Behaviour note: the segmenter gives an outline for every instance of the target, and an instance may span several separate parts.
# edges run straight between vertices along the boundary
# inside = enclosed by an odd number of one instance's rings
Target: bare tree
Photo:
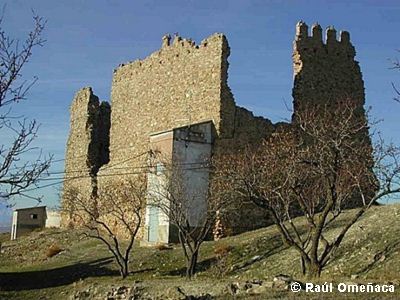
[[[303,273],[310,277],[319,277],[323,269],[331,260],[349,230],[377,200],[390,194],[400,193],[400,149],[392,145],[386,146],[380,138],[372,148],[368,134],[369,125],[363,113],[358,107],[345,101],[334,109],[327,107],[311,108],[296,117],[298,121],[289,131],[278,132],[256,149],[248,149],[241,154],[226,155],[219,158],[216,169],[222,185],[227,192],[234,193],[243,201],[249,201],[268,211],[273,221],[276,225],[285,243],[297,250],[301,259]],[[341,218],[341,223],[338,219],[345,207],[357,207],[356,212],[348,219]],[[338,226],[341,230],[334,237],[328,237],[326,233],[331,226]],[[298,216],[304,216],[307,224],[305,227],[293,219]]]
[[[0,197],[6,200],[15,195],[20,195],[32,198],[32,197],[23,193],[29,187],[36,184],[42,176],[46,174],[51,162],[51,158],[43,158],[40,153],[36,160],[29,162],[24,162],[24,155],[33,150],[32,143],[37,136],[38,125],[35,120],[29,121],[21,117],[14,117],[10,114],[12,105],[26,99],[27,93],[37,79],[30,81],[22,79],[22,70],[28,62],[32,54],[33,49],[44,44],[42,33],[46,22],[40,17],[34,14],[34,28],[28,35],[25,41],[21,42],[10,37],[3,28],[3,17],[0,18],[0,129],[10,134],[10,142],[0,145]]]
[[[146,183],[143,177],[139,177],[134,180],[117,182],[104,187],[97,198],[86,198],[76,189],[72,188],[63,192],[69,204],[68,212],[72,213],[72,217],[81,224],[85,230],[85,236],[102,241],[112,254],[119,268],[120,274],[125,279],[129,274],[129,260],[133,245],[142,224],[142,215],[145,202],[146,192]]]
[[[164,161],[160,172],[149,175],[155,177],[150,179],[156,181],[149,191],[149,199],[148,205],[158,208],[165,215],[167,220],[175,226],[180,244],[186,261],[186,275],[187,279],[191,279],[195,274],[197,269],[199,254],[201,246],[206,239],[210,237],[213,228],[219,211],[226,210],[228,207],[225,202],[214,195],[212,187],[204,189],[197,189],[191,186],[191,177],[190,172],[201,172],[204,176],[200,180],[204,180],[208,183],[210,170],[208,161],[204,161],[204,165],[196,164],[196,167],[191,167],[177,163],[173,163]]]
[[[392,81],[392,86],[396,95],[394,98],[395,101],[400,102],[400,91]],[[392,61],[392,69],[399,70],[400,70],[400,61],[398,59],[394,59],[396,60]]]

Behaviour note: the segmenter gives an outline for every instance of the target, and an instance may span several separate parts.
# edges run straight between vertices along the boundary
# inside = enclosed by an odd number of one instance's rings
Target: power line
[[[112,165],[107,165],[101,170],[104,170],[112,168],[115,166],[120,165],[126,162],[140,157],[146,154],[152,153],[150,151],[146,151],[144,152],[143,152],[131,158],[129,158],[125,160],[118,163],[116,163]]]
[[[59,181],[60,182],[51,183],[46,185],[40,186],[38,186],[34,188],[24,190],[24,192],[28,192],[33,191],[44,188],[56,185],[61,184],[67,181],[84,178],[93,178],[89,175],[85,175],[83,176],[79,176],[66,178]],[[129,175],[133,175],[146,174],[149,172],[142,171],[140,172],[133,172],[123,173],[103,174],[95,176],[97,177],[105,177],[114,176]],[[203,167],[189,168],[181,169],[184,170],[194,170],[203,169],[207,169],[210,167],[204,166]]]
[[[125,170],[142,169],[147,168],[156,167],[156,165],[144,165],[142,166],[135,166],[115,167],[110,167],[110,169],[115,170]],[[76,170],[64,171],[60,171],[48,172],[49,175],[58,175],[63,174],[78,173],[87,172],[89,171],[89,167],[88,169]],[[175,164],[177,166],[188,165],[192,165],[205,164],[208,162],[189,162],[185,163]],[[100,170],[105,170],[106,168],[102,169]]]
[[[88,175],[80,175],[82,176],[67,177],[47,178],[40,179],[40,181],[59,180],[65,180],[63,181],[70,180],[84,178],[93,178],[92,176]],[[150,172],[146,171],[139,171],[135,172],[117,173],[103,174],[99,174],[93,177],[99,178],[97,177],[107,177],[117,175],[115,176],[121,175],[140,174],[146,174]],[[181,170],[186,170],[205,169],[209,167],[203,166],[201,167],[191,168],[187,168]],[[145,167],[147,168],[151,168],[151,166],[149,167]]]
[[[111,151],[108,152],[112,153],[110,152],[115,152],[126,149],[131,148],[131,146],[126,146],[128,147],[121,147],[110,149]],[[73,156],[72,159],[74,159],[87,156],[88,154],[86,153],[81,155],[75,156]],[[64,161],[68,158],[61,158],[59,159],[51,161],[54,162],[52,163]]]
[[[149,152],[150,151],[145,151],[147,152],[144,152],[135,157],[131,158],[128,159],[110,166],[105,165],[107,166],[103,169],[107,169],[112,167],[116,165],[119,165],[123,163],[141,156]],[[21,167],[14,167],[14,168],[9,170],[9,171],[18,170],[25,167],[31,167],[22,165]],[[62,159],[52,160],[51,163],[59,162],[64,161],[67,159],[65,158]],[[73,157],[73,159],[79,158],[85,156],[87,156],[87,154],[82,154],[84,155],[81,155]],[[75,171],[70,171],[73,172],[84,172],[88,170],[81,170],[83,171],[77,170]],[[118,148],[121,149],[125,149],[130,147],[126,147],[124,148]],[[49,174],[52,173],[54,172],[49,172]],[[65,170],[64,173],[66,173]],[[61,175],[61,170],[60,173]]]
[[[124,170],[143,169],[147,169],[154,168],[157,166],[155,165],[148,165],[146,166],[131,167],[115,168],[111,169],[114,170]],[[44,178],[40,179],[40,181],[53,180],[61,179],[78,178],[86,178],[84,177],[92,178],[92,175],[88,175],[84,174],[86,175],[80,175],[72,177],[68,177],[48,178]],[[174,166],[196,165],[204,165],[207,163],[201,162],[194,162],[192,163],[191,163],[174,164]],[[113,175],[121,175],[118,173],[113,173],[109,174],[98,174],[94,176],[96,177],[108,176]],[[201,168],[209,168],[206,166],[201,166],[203,167],[198,167]],[[65,174],[68,172],[62,172],[59,174]],[[55,175],[57,174],[55,173],[50,173]],[[142,172],[145,173],[147,172]]]
[[[119,164],[114,164],[108,168],[104,168],[103,170],[129,170],[148,169],[156,167],[156,165],[150,165],[134,166],[130,167],[126,166],[127,167],[121,167],[115,168],[113,167]],[[85,174],[81,175],[70,177],[47,178],[41,178],[40,181],[57,180],[65,180],[70,178],[74,179],[75,178],[91,178],[93,177],[89,174]],[[48,172],[47,174],[51,176],[52,175],[59,175],[63,174],[78,173],[87,172],[90,170],[87,169],[83,170],[64,171],[56,172]],[[200,162],[186,162],[182,163],[174,164],[174,166],[184,166],[203,165],[203,169],[204,167],[205,169],[208,162],[204,161]],[[113,173],[114,174],[97,174],[96,177],[109,176],[115,174]],[[130,160],[138,157],[139,156],[128,159]],[[118,174],[119,173],[115,173],[117,176]],[[119,165],[120,164],[124,162],[120,162]],[[13,178],[9,178],[7,179],[11,179]],[[127,160],[123,161],[126,162]]]

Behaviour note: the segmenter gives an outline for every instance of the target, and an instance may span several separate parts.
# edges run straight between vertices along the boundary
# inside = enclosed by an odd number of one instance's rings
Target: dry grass
[[[278,231],[274,225],[235,236],[224,238],[216,242],[210,241],[205,242],[200,251],[199,272],[195,280],[188,282],[180,276],[185,268],[185,260],[178,244],[171,250],[166,244],[153,247],[139,247],[137,243],[132,254],[131,263],[133,274],[122,283],[117,275],[106,275],[116,270],[115,262],[108,259],[110,255],[103,245],[94,240],[82,238],[77,231],[49,230],[23,237],[17,241],[5,241],[3,247],[4,252],[0,256],[0,274],[11,276],[9,291],[0,291],[0,299],[52,299],[54,293],[65,293],[59,299],[67,299],[72,295],[71,284],[79,280],[79,290],[85,290],[94,285],[104,287],[123,284],[128,287],[138,280],[142,282],[146,291],[163,295],[174,286],[181,286],[187,293],[198,294],[202,292],[221,296],[216,299],[232,299],[225,295],[229,283],[258,279],[270,281],[278,274],[285,274],[306,282],[301,276],[297,251],[283,245]],[[323,272],[321,282],[340,282],[375,283],[396,282],[396,293],[386,299],[400,299],[399,273],[400,265],[400,239],[398,233],[400,229],[400,204],[372,208],[349,232],[333,259]],[[294,294],[289,291],[271,290],[267,293],[251,299],[317,299],[322,295]],[[336,299],[346,297],[346,299],[381,299],[380,295],[333,294],[324,295],[324,299]],[[68,250],[65,255],[57,255],[50,259],[43,259],[44,254],[55,246]],[[327,231],[327,238],[333,238],[341,228],[333,227]],[[345,211],[341,222],[351,217],[355,211]],[[36,279],[35,289],[31,289],[28,282]],[[295,221],[302,226],[306,224],[302,217]],[[27,273],[30,277],[33,271],[33,277],[28,280],[23,279]],[[236,299],[248,299],[247,294]],[[20,290],[22,284],[26,286],[25,290]],[[49,284],[50,277],[53,283]],[[356,274],[356,279],[351,277]]]

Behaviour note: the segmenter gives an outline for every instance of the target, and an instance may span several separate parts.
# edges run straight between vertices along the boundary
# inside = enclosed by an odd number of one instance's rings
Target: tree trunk
[[[311,262],[307,268],[307,277],[310,279],[319,278],[321,274],[322,269],[321,265],[317,262]]]
[[[301,271],[303,276],[305,275],[307,270],[306,268],[306,264],[304,259],[301,255],[300,259]]]
[[[120,273],[122,278],[124,279],[128,276],[129,272],[129,270],[128,261],[123,260],[125,261],[121,262],[120,267]]]
[[[192,254],[189,261],[187,262],[187,266],[186,275],[187,279],[191,279],[195,274],[197,265],[198,255],[198,250],[195,250]]]

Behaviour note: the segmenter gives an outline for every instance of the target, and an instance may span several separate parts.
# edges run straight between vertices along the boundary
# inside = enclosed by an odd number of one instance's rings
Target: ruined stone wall
[[[114,72],[112,82],[111,101],[112,105],[111,122],[109,118],[110,107],[105,104],[100,104],[90,89],[84,89],[78,93],[71,107],[71,128],[66,157],[66,172],[75,168],[92,177],[76,181],[66,181],[64,187],[75,186],[88,197],[95,195],[98,189],[112,186],[114,182],[132,179],[139,174],[145,174],[150,147],[149,143],[151,134],[206,121],[212,121],[215,129],[215,141],[212,149],[213,153],[235,151],[249,144],[255,146],[278,128],[291,128],[290,124],[273,124],[267,119],[256,117],[249,111],[236,105],[231,91],[228,85],[228,59],[230,49],[224,34],[214,34],[197,45],[193,41],[176,36],[173,41],[166,35],[163,39],[161,49],[144,59],[120,65]],[[364,89],[359,64],[354,60],[355,52],[347,32],[342,32],[338,41],[335,30],[331,28],[327,30],[326,43],[322,39],[322,30],[319,25],[312,28],[312,34],[308,33],[307,25],[301,22],[297,25],[293,56],[294,68],[294,115],[309,105],[315,103],[334,103],[337,99],[351,98],[364,111]],[[256,207],[249,205],[233,215],[226,216],[224,225],[234,233],[266,225],[267,219],[264,213]]]
[[[227,84],[228,72],[228,58],[230,51],[228,43],[224,35],[220,34],[214,34],[197,45],[190,40],[177,37],[172,41],[166,36],[163,40],[162,48],[143,60],[138,60],[118,67],[114,72],[112,84],[111,101],[112,105],[110,139],[110,162],[101,168],[97,178],[99,188],[112,185],[113,181],[125,180],[145,171],[143,167],[148,161],[149,141],[150,134],[183,126],[211,120],[214,126],[216,137],[213,152],[230,150],[259,141],[273,130],[273,126],[270,121],[262,118],[255,118],[251,112],[236,106],[231,92]]]
[[[221,62],[221,107],[220,112],[221,124],[219,138],[216,142],[215,151],[225,151],[236,150],[242,148],[250,143],[252,144],[260,142],[262,138],[271,134],[275,129],[271,121],[262,117],[255,117],[253,113],[244,108],[235,105],[235,101],[228,83],[228,68],[229,66],[228,57],[230,53],[230,49],[226,40],[224,40],[226,52]]]
[[[226,123],[231,122],[230,134],[226,134],[224,138],[215,141],[214,153],[230,153],[235,152],[247,146],[257,147],[262,140],[270,135],[276,130],[274,125],[270,120],[260,117],[255,117],[251,112],[244,108],[235,106],[233,112],[233,117],[231,114]],[[254,204],[250,203],[243,204],[241,199],[232,199],[233,205],[236,209],[231,209],[220,216],[219,224],[221,236],[236,234],[262,227],[270,224],[266,211],[261,209]],[[227,117],[226,113],[223,117]]]
[[[112,107],[110,141],[110,165],[129,159],[127,163],[120,164],[119,166],[128,168],[145,163],[146,156],[142,156],[136,159],[134,157],[140,155],[148,150],[149,137],[151,133],[168,130],[189,124],[212,120],[217,131],[220,131],[221,62],[226,50],[224,46],[226,38],[221,34],[215,34],[207,39],[197,46],[192,41],[176,37],[171,44],[166,36],[162,48],[145,59],[135,61],[119,67],[114,71],[111,96]],[[108,169],[106,165],[104,172]]]
[[[364,103],[365,103],[364,85],[360,68],[358,63],[355,59],[355,50],[350,41],[350,34],[343,30],[338,41],[336,31],[333,27],[329,27],[326,31],[325,41],[323,40],[322,29],[318,24],[312,26],[311,35],[308,31],[308,27],[304,22],[299,22],[296,27],[293,56],[294,79],[293,96],[293,122],[297,121],[295,116],[310,107],[323,106],[334,109],[334,105],[344,101],[350,101],[356,105],[358,114],[361,118],[365,117]],[[232,139],[216,141],[223,152],[227,149],[235,151],[244,144],[251,143],[256,145],[260,141],[276,130],[292,130],[291,124],[286,123],[274,124],[262,118],[254,118],[251,112],[241,108],[230,109],[229,103],[232,96],[228,86],[224,84],[223,103],[225,108],[226,128],[231,130]],[[232,212],[227,216],[222,216],[222,223],[228,234],[242,232],[249,229],[271,224],[267,215],[254,205],[248,204],[237,212]],[[355,195],[354,199],[348,203],[349,208],[359,205],[360,198]],[[365,143],[370,143],[368,132],[364,132],[360,142]]]
[[[357,121],[365,122],[366,117],[364,108],[365,100],[364,84],[359,64],[355,59],[356,51],[350,40],[350,34],[346,31],[341,31],[338,39],[336,30],[332,27],[328,27],[325,32],[325,39],[323,39],[321,26],[315,23],[311,28],[311,33],[309,33],[307,25],[303,22],[299,22],[296,27],[296,34],[294,44],[293,59],[294,77],[293,98],[294,110],[292,121],[297,123],[299,114],[308,109],[326,109],[334,114],[345,103],[351,107],[355,108],[353,119]],[[367,128],[352,138],[359,143],[360,148],[366,146],[371,148],[370,157],[364,158],[371,161],[371,167],[373,162],[371,142]],[[352,198],[346,205],[348,207],[356,207],[362,203],[360,196],[355,194]],[[370,190],[369,195],[372,196],[375,192],[369,183],[365,183]]]
[[[330,103],[349,99],[358,105],[362,108],[365,102],[364,85],[359,65],[355,59],[355,50],[350,41],[350,37],[349,33],[342,30],[338,41],[336,31],[333,27],[329,27],[326,31],[325,42],[323,39],[321,26],[317,24],[313,25],[309,34],[307,25],[303,22],[299,22],[296,27],[296,34],[294,44],[293,58],[294,78],[293,96],[294,102],[294,113],[298,112],[302,109],[307,109],[307,105]]]
[[[147,151],[150,134],[204,121],[213,121],[218,139],[234,144],[244,144],[259,138],[272,130],[273,126],[270,121],[262,118],[255,118],[251,112],[236,106],[227,83],[229,47],[225,36],[221,34],[215,34],[197,45],[190,40],[175,37],[172,43],[165,36],[163,47],[145,59],[132,62],[118,67],[114,72],[111,96],[112,107],[110,141],[110,163],[104,167],[103,175],[117,163],[120,168],[135,167],[131,162],[141,163],[145,162],[145,156],[135,159],[134,157]],[[127,163],[118,164],[130,159]]]
[[[221,111],[221,133],[218,139],[215,140],[215,145],[213,151],[214,154],[235,152],[247,146],[256,147],[265,138],[272,134],[276,129],[275,125],[268,119],[261,117],[255,117],[252,112],[244,108],[235,105],[234,97],[228,85],[228,64],[227,56],[222,62],[221,72],[222,76]],[[251,203],[241,204],[241,199],[231,199],[234,201],[233,206],[238,208],[219,215],[218,225],[221,236],[236,234],[268,225],[268,217],[265,211]]]
[[[74,199],[69,199],[70,191],[75,190],[80,194],[78,196],[89,201],[96,195],[97,189],[97,182],[96,175],[100,166],[108,161],[108,137],[110,109],[109,104],[104,102],[100,104],[98,97],[94,95],[91,88],[87,87],[78,91],[75,96],[70,108],[70,131],[67,144],[65,163],[65,170],[62,205],[63,206],[62,217],[62,226],[68,226],[71,220],[69,201]]]
[[[93,95],[91,89],[82,89],[76,96],[71,107],[71,127],[66,158],[66,171],[68,175],[72,165],[83,172],[76,173],[84,178],[65,181],[64,189],[75,188],[79,190],[82,197],[89,199],[97,194],[97,189],[108,188],[116,181],[134,179],[136,175],[146,172],[144,167],[148,161],[149,141],[150,134],[183,126],[212,120],[215,131],[215,141],[212,153],[235,151],[249,144],[256,145],[264,138],[274,132],[274,125],[267,119],[256,117],[249,111],[236,105],[231,91],[228,85],[228,59],[230,49],[224,34],[214,34],[197,45],[190,40],[177,37],[172,41],[167,36],[163,38],[162,48],[144,59],[121,65],[114,72],[111,96],[112,109],[110,122],[108,115],[111,109],[104,103],[99,106],[97,97]],[[265,214],[254,206],[250,205],[238,214],[224,217],[230,221],[224,223],[230,232],[240,232],[265,225]],[[67,218],[63,216],[64,226]]]
[[[169,130],[186,125],[212,120],[217,134],[221,132],[221,69],[222,61],[229,53],[225,36],[221,34],[216,34],[195,45],[193,41],[176,36],[172,42],[167,35],[163,40],[162,48],[143,60],[138,60],[118,67],[114,72],[112,83],[111,100],[112,105],[110,139],[110,162],[102,167],[98,175],[98,180],[100,192],[103,187],[112,186],[115,181],[134,179],[136,175],[148,171],[144,167],[148,161],[149,142],[151,133]]]

